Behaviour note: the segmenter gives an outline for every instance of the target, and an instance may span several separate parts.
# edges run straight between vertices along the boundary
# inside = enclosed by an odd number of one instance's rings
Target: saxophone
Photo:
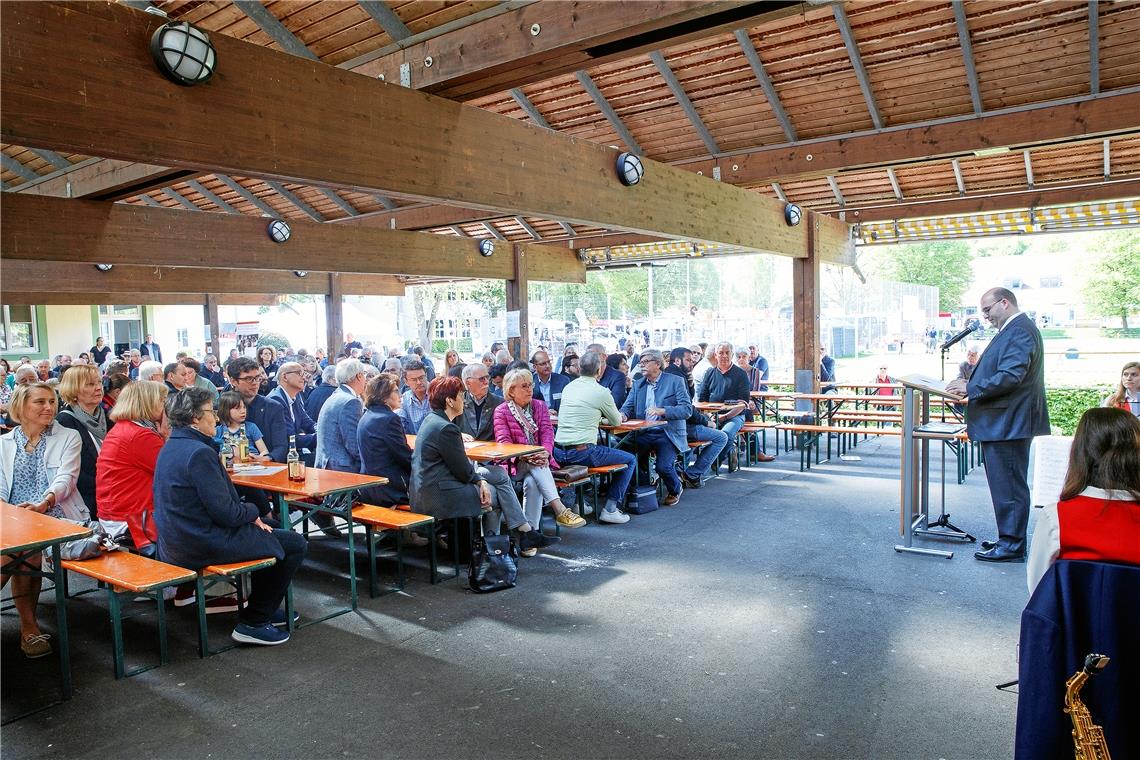
[[[1111,760],[1109,751],[1102,728],[1094,723],[1087,707],[1080,699],[1079,693],[1089,677],[1102,671],[1111,659],[1105,655],[1093,653],[1086,657],[1083,669],[1079,670],[1066,682],[1065,703],[1064,712],[1070,715],[1074,727],[1072,732],[1075,748],[1075,760]]]

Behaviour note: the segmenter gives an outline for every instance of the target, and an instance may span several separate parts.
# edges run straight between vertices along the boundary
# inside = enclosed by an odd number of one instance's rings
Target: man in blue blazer
[[[534,395],[541,398],[551,411],[557,412],[560,406],[563,391],[572,379],[564,375],[554,373],[551,358],[546,351],[538,350],[531,356],[531,363],[534,370],[533,374]]]
[[[359,360],[349,358],[337,362],[335,379],[339,386],[324,405],[316,426],[316,467],[359,474],[361,462],[358,444],[358,425],[363,412],[362,397],[366,382],[363,365]]]
[[[302,453],[302,457],[308,465],[313,465],[316,445],[315,424],[307,412],[302,394],[306,383],[303,366],[297,362],[287,362],[279,368],[276,379],[279,385],[267,394],[268,399],[280,403],[285,412],[284,417],[287,438],[295,436],[298,452],[306,450],[310,453]]]
[[[662,372],[665,365],[661,351],[646,349],[640,356],[641,375],[635,382],[621,409],[622,419],[666,420],[667,424],[663,427],[652,428],[636,433],[639,449],[653,449],[656,455],[656,470],[666,483],[668,495],[663,502],[663,506],[672,506],[678,503],[683,487],[675,467],[678,453],[688,448],[686,428],[686,421],[692,413],[692,406],[685,383],[675,375]]]
[[[250,357],[239,357],[229,362],[226,369],[232,388],[242,396],[247,410],[247,420],[254,423],[261,431],[270,457],[274,462],[285,463],[288,451],[288,437],[285,419],[285,410],[282,405],[257,394],[261,379],[261,371],[259,365]]]
[[[1019,311],[1015,294],[1004,288],[992,288],[980,298],[981,313],[998,331],[983,353],[969,380],[956,380],[947,385],[947,390],[967,397],[966,418],[969,438],[982,444],[987,479],[995,513],[999,536],[997,542],[982,542],[982,550],[974,554],[978,560],[994,562],[1024,562],[1030,498],[1027,476],[1030,448],[1033,437],[1050,433],[1044,385],[1043,344],[1040,332],[1028,316]]]

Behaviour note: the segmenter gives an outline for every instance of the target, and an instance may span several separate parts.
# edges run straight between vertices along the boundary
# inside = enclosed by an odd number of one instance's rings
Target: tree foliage
[[[943,311],[955,311],[961,307],[963,295],[972,282],[973,274],[971,266],[972,254],[965,240],[926,242],[886,247],[882,251],[883,258],[880,262],[880,271],[886,278],[901,282],[939,287],[939,308]]]
[[[1093,312],[1105,317],[1120,317],[1124,330],[1129,328],[1128,315],[1140,311],[1140,230],[1118,230],[1104,234],[1092,249],[1096,260],[1085,288],[1085,294],[1090,308]]]

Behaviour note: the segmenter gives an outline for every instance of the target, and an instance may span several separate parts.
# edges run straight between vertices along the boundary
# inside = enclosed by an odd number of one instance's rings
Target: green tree
[[[1099,315],[1109,317],[1120,317],[1124,328],[1129,329],[1128,316],[1140,310],[1140,230],[1119,230],[1105,233],[1090,250],[1097,258],[1085,287],[1085,294],[1090,308]]]
[[[971,265],[972,255],[965,240],[927,242],[887,247],[882,248],[881,272],[886,278],[901,282],[939,287],[939,308],[943,311],[954,311],[961,307],[963,295],[972,282],[973,276]]]

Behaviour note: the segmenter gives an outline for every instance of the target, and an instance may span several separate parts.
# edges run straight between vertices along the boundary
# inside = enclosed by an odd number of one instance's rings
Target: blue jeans
[[[729,436],[729,440],[734,440],[742,428],[745,422],[745,415],[743,412],[726,421],[720,428],[723,432]]]
[[[652,450],[656,456],[656,471],[665,480],[668,492],[672,495],[678,495],[683,488],[675,467],[679,451],[661,428],[653,428],[636,433],[636,444],[639,452],[645,452]]]
[[[692,467],[686,469],[686,475],[694,479],[698,479],[709,472],[713,463],[729,443],[729,435],[724,431],[701,425],[688,427],[688,440],[710,443],[699,451],[700,452]]]
[[[613,474],[607,501],[615,501],[619,506],[623,504],[632,478],[636,471],[636,457],[629,452],[605,446],[590,445],[583,449],[563,448],[555,444],[554,457],[558,463],[568,465],[577,464],[593,467],[606,465],[625,464],[627,468]]]

